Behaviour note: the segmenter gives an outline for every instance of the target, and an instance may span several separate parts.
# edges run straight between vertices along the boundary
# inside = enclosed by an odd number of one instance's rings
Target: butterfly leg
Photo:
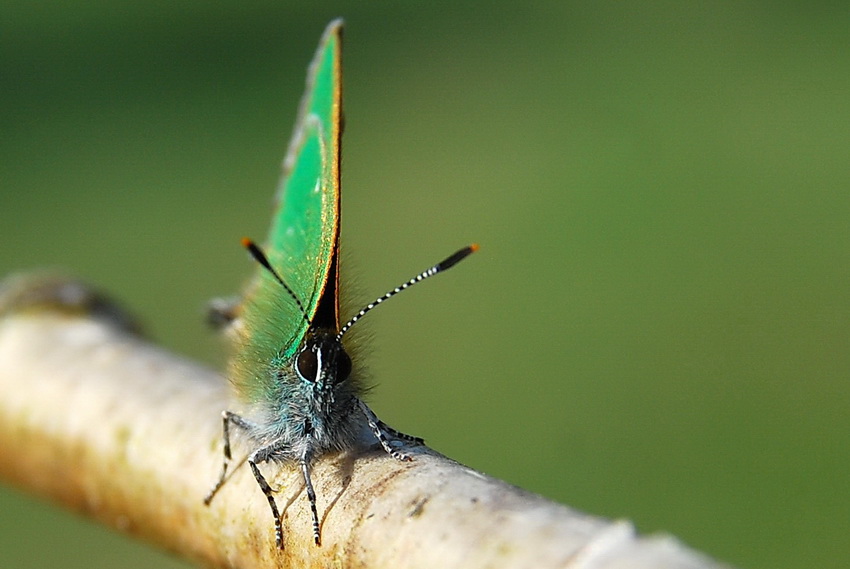
[[[316,496],[314,488],[311,479],[311,455],[307,449],[305,449],[300,459],[300,465],[304,479],[307,496],[310,504],[311,509],[314,540],[317,546],[321,545],[320,527],[317,509]]]
[[[393,436],[399,433],[393,429],[388,428],[383,422],[379,420],[372,410],[362,401],[358,399],[357,402],[361,411],[365,416],[369,426],[382,447],[389,455],[398,460],[405,461],[413,460],[410,456],[392,447],[385,433],[385,430]],[[398,437],[407,440],[415,439],[415,437],[406,438],[410,435],[406,435],[403,437]]]
[[[379,419],[378,418],[377,424],[380,429],[395,438],[417,444],[424,444],[424,439],[419,437],[413,436],[396,430]]]
[[[282,535],[282,525],[279,510],[273,495],[273,490],[259,469],[258,464],[269,460],[273,453],[278,447],[273,443],[253,452],[247,461],[257,482],[268,501],[274,520],[276,545],[280,550],[284,549]]]
[[[237,319],[242,299],[238,296],[223,298],[214,298],[208,303],[207,310],[207,323],[213,328],[218,331],[225,331],[229,329]]]
[[[240,416],[228,411],[223,411],[222,416],[224,449],[223,452],[224,457],[221,471],[217,481],[204,499],[204,504],[209,505],[215,495],[225,482],[230,461],[232,460],[230,440],[230,423],[246,431],[255,427],[254,424],[244,419]]]

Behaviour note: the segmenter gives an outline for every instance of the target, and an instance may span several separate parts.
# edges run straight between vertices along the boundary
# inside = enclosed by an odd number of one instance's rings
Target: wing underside
[[[276,211],[265,246],[267,258],[303,304],[306,314],[302,315],[296,303],[268,273],[260,267],[243,300],[240,317],[241,321],[237,351],[231,366],[231,378],[243,396],[250,400],[267,396],[274,387],[269,367],[271,360],[290,359],[302,343],[310,325],[338,329],[338,302],[337,298],[340,189],[339,161],[341,126],[341,20],[336,20],[327,27],[309,69],[306,90],[301,102],[295,129],[283,165],[283,175],[276,197]]]

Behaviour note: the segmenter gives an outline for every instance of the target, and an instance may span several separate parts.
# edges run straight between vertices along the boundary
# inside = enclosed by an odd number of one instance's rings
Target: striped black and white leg
[[[394,438],[417,444],[424,444],[424,439],[419,437],[413,436],[396,430],[385,423],[381,420],[377,418],[377,424],[380,429]]]
[[[390,444],[385,432],[382,428],[384,425],[364,402],[358,399],[357,401],[360,409],[366,417],[368,424],[374,435],[381,445],[384,450],[391,456],[396,459],[402,461],[408,461],[413,460],[409,455],[394,448]]]
[[[227,475],[229,464],[232,459],[230,439],[230,426],[231,424],[244,430],[249,431],[257,426],[238,415],[228,411],[223,411],[222,414],[223,439],[224,443],[222,468],[218,479],[204,499],[204,504],[209,505],[215,495],[223,485]]]
[[[321,545],[321,538],[315,491],[311,479],[311,456],[309,451],[305,450],[300,459],[300,465],[304,479],[306,491],[311,510],[314,539],[316,546]]]
[[[275,535],[276,544],[279,549],[283,550],[282,525],[280,515],[276,502],[274,498],[272,489],[258,468],[258,464],[267,461],[276,447],[273,444],[257,450],[251,454],[247,461],[254,475],[257,482],[267,499],[274,519]]]

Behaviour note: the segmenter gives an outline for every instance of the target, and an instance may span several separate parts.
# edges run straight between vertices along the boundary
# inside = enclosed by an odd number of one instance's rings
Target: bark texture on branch
[[[577,512],[469,469],[424,447],[410,447],[415,460],[401,463],[368,443],[359,452],[317,459],[313,474],[322,526],[322,547],[313,544],[309,509],[298,469],[287,465],[265,466],[264,471],[275,488],[283,516],[285,551],[276,550],[269,507],[247,467],[238,468],[208,508],[201,503],[221,467],[221,411],[229,406],[227,385],[221,375],[151,345],[133,331],[132,320],[85,286],[61,278],[25,277],[5,281],[0,291],[0,478],[206,566],[248,568],[294,567],[435,568],[662,568],[707,569],[721,566],[668,537],[638,537],[629,522],[613,522]],[[237,439],[234,454],[243,457],[247,449]]]

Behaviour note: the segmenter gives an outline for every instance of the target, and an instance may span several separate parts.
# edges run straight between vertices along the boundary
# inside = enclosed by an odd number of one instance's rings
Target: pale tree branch
[[[322,457],[313,472],[322,524],[322,546],[313,543],[309,509],[298,469],[288,465],[266,465],[264,472],[276,489],[283,515],[285,551],[276,550],[269,506],[247,468],[238,468],[208,508],[202,502],[221,465],[221,411],[229,406],[226,383],[221,375],[155,347],[131,331],[130,319],[85,286],[65,279],[25,277],[6,281],[0,292],[0,474],[11,483],[206,566],[250,568],[331,566],[404,569],[409,568],[656,568],[707,569],[721,566],[668,537],[638,537],[629,522],[613,522],[577,512],[469,469],[424,447],[412,447],[413,462],[399,462],[371,444],[352,454]],[[245,450],[237,439],[235,452],[243,457]]]

